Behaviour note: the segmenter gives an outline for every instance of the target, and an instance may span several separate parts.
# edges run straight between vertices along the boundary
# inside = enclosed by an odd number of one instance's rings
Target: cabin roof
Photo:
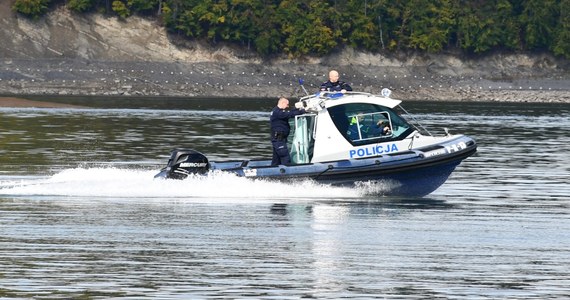
[[[402,101],[368,93],[358,92],[334,93],[324,92],[320,92],[313,95],[306,96],[300,99],[302,101],[306,100],[309,101],[314,101],[315,99],[319,99],[319,101],[324,101],[326,107],[331,107],[344,104],[357,102],[362,103],[367,103],[381,105],[386,107],[393,108],[399,105]]]

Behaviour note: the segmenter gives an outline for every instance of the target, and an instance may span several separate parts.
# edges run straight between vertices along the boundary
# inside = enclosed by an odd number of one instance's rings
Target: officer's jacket
[[[348,91],[352,91],[352,89],[350,85],[343,81],[331,82],[330,80],[328,81],[323,83],[320,88],[322,91],[339,92],[344,89],[344,90]]]
[[[304,112],[303,110],[293,109],[290,111],[283,110],[276,106],[271,113],[270,119],[270,123],[272,135],[277,132],[282,133],[285,137],[289,135],[290,130],[289,119],[297,115],[303,114]]]

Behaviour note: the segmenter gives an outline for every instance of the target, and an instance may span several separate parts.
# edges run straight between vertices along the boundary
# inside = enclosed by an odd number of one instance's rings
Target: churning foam
[[[369,189],[341,187],[335,187],[324,185],[308,180],[287,183],[240,177],[227,173],[214,173],[207,176],[192,176],[184,180],[166,180],[152,178],[158,171],[124,169],[116,168],[76,168],[65,170],[48,178],[36,179],[25,179],[5,181],[0,182],[0,195],[17,195],[91,197],[161,198],[218,198],[247,200],[264,199],[305,199],[309,198],[328,199],[356,198],[368,193]]]

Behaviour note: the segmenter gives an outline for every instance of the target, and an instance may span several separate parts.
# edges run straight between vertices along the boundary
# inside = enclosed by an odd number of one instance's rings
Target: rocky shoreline
[[[76,60],[50,59],[46,60],[5,60],[0,62],[0,95],[17,97],[49,95],[122,96],[153,96],[246,98],[257,97],[272,98],[282,96],[293,98],[305,95],[297,80],[303,79],[305,88],[310,92],[316,91],[320,83],[326,80],[329,67],[318,64],[311,65],[294,63],[271,64],[202,62],[198,63],[164,62],[100,62]],[[356,91],[379,93],[382,88],[391,88],[394,98],[405,100],[482,101],[570,103],[570,80],[563,75],[529,79],[522,77],[487,78],[477,73],[465,74],[451,73],[448,68],[444,71],[433,71],[428,67],[361,66],[346,65],[338,67],[342,79],[350,83]]]

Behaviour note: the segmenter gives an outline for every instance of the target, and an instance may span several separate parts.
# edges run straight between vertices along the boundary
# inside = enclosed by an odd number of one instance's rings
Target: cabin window
[[[328,108],[331,117],[335,125],[345,138],[354,145],[358,145],[383,142],[385,141],[402,139],[410,133],[413,129],[407,122],[390,108],[374,104],[358,103],[340,105]]]

